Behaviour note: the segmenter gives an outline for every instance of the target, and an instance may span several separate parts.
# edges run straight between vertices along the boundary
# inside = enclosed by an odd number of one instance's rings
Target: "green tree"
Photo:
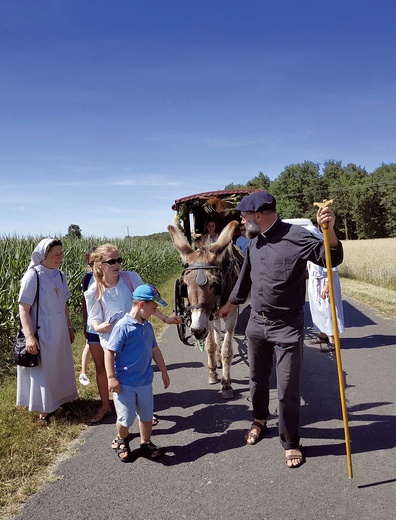
[[[68,231],[66,237],[73,238],[81,239],[82,237],[82,232],[79,226],[75,224],[71,224],[68,228]]]
[[[382,212],[383,220],[381,224],[382,230],[384,232],[383,237],[396,237],[396,163],[391,163],[389,164],[383,164],[371,174],[370,178],[374,190],[378,193],[380,210]]]
[[[356,235],[358,239],[379,238],[384,237],[384,228],[383,224],[384,220],[384,212],[381,201],[381,194],[379,193],[370,176],[368,176],[363,182],[363,183],[355,187],[356,198],[353,202],[353,217],[356,228]]]
[[[250,180],[245,184],[235,184],[233,183],[226,185],[224,189],[234,189],[251,188],[255,189],[268,190],[271,183],[271,181],[268,176],[266,176],[263,172],[259,172],[259,174]]]
[[[247,182],[246,186],[249,188],[264,190],[268,190],[270,186],[271,182],[268,176],[264,175],[264,173],[259,171],[259,175]]]
[[[307,161],[303,163],[290,165],[285,167],[284,171],[280,174],[278,178],[271,183],[270,191],[277,200],[277,211],[281,218],[308,218],[315,219],[316,211],[313,202],[323,200],[323,193],[322,184],[319,172],[319,164]]]
[[[269,189],[277,200],[277,211],[281,218],[293,218],[302,217],[316,219],[316,211],[313,202],[322,200],[326,198],[335,200],[334,209],[336,216],[336,230],[341,239],[357,239],[391,237],[396,237],[396,163],[383,164],[372,173],[368,174],[365,168],[352,163],[343,166],[340,160],[330,159],[326,161],[320,174],[318,164],[308,161],[287,166],[273,182],[261,172],[245,184],[228,184],[225,189],[249,188]]]
[[[336,199],[334,207],[337,219],[336,226],[340,233],[341,238],[350,239],[358,238],[357,226],[357,222],[361,215],[358,211],[359,197],[359,193],[368,175],[365,169],[352,163],[348,164],[344,167],[340,161],[329,160],[324,163],[322,179],[322,186],[325,191],[326,198]]]
[[[231,183],[227,185],[226,185],[224,189],[227,190],[241,189],[246,188],[246,185],[244,184],[237,184]]]

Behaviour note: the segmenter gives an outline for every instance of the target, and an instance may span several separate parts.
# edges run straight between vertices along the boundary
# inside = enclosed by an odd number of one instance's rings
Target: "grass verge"
[[[364,282],[342,277],[341,280],[342,293],[344,297],[348,297],[377,311],[385,315],[390,318],[396,318],[396,291],[388,289]]]
[[[88,426],[88,422],[100,404],[96,386],[94,364],[90,361],[88,374],[92,383],[84,388],[78,382],[79,399],[61,407],[51,419],[51,427],[39,427],[35,421],[38,414],[29,412],[24,408],[15,406],[16,396],[16,374],[5,379],[0,389],[0,518],[6,518],[16,514],[27,497],[33,494],[46,482],[51,482],[51,470],[58,457],[73,454],[71,444]],[[168,306],[160,309],[167,315],[173,315],[173,303],[174,279],[180,275],[180,269],[169,280],[162,284],[158,284],[158,288],[164,300],[168,302]],[[86,342],[83,334],[78,332],[73,347],[73,352],[77,379],[81,366],[81,354]],[[152,321],[158,340],[167,326],[161,321],[154,318]]]

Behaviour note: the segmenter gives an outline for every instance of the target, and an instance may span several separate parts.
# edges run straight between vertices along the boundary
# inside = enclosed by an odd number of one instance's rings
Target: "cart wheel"
[[[182,295],[181,286],[182,282],[178,277],[175,281],[175,312],[176,316],[181,316],[182,322],[177,327],[177,332],[181,341],[187,345],[191,345],[190,344],[189,340],[191,336],[189,329],[189,325],[191,321],[191,317],[189,311],[186,311],[186,307],[188,307],[188,300]]]
[[[174,311],[176,315],[182,318],[181,324],[177,325],[177,329],[180,340],[185,344],[186,338],[186,329],[184,312],[185,308],[183,299],[181,295],[181,283],[180,279],[176,279],[174,286],[174,301],[175,307]]]

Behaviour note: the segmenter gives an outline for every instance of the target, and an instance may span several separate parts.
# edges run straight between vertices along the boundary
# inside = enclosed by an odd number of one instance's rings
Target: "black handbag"
[[[14,358],[15,364],[20,366],[27,367],[34,367],[39,365],[39,352],[36,354],[32,354],[26,351],[26,339],[22,329],[21,321],[19,320],[20,327],[14,342]],[[35,337],[39,339],[37,330],[39,329],[38,322],[39,296],[39,277],[37,271],[35,271],[37,278],[37,287],[35,300],[37,300],[36,313],[36,328]]]

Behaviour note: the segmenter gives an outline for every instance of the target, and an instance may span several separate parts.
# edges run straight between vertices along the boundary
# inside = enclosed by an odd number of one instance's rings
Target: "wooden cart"
[[[175,220],[176,224],[184,233],[191,245],[204,234],[205,225],[207,221],[212,220],[216,223],[216,229],[218,233],[230,222],[234,220],[240,220],[240,212],[234,209],[242,198],[256,191],[261,191],[256,189],[231,189],[206,192],[190,195],[176,200],[172,207],[176,213]],[[191,336],[190,328],[191,322],[191,315],[190,304],[188,300],[183,281],[183,272],[180,278],[175,280],[174,291],[174,296],[175,314],[182,317],[182,323],[177,327],[180,340],[186,344],[194,344],[195,340]],[[232,240],[235,242],[239,235],[237,233]]]

